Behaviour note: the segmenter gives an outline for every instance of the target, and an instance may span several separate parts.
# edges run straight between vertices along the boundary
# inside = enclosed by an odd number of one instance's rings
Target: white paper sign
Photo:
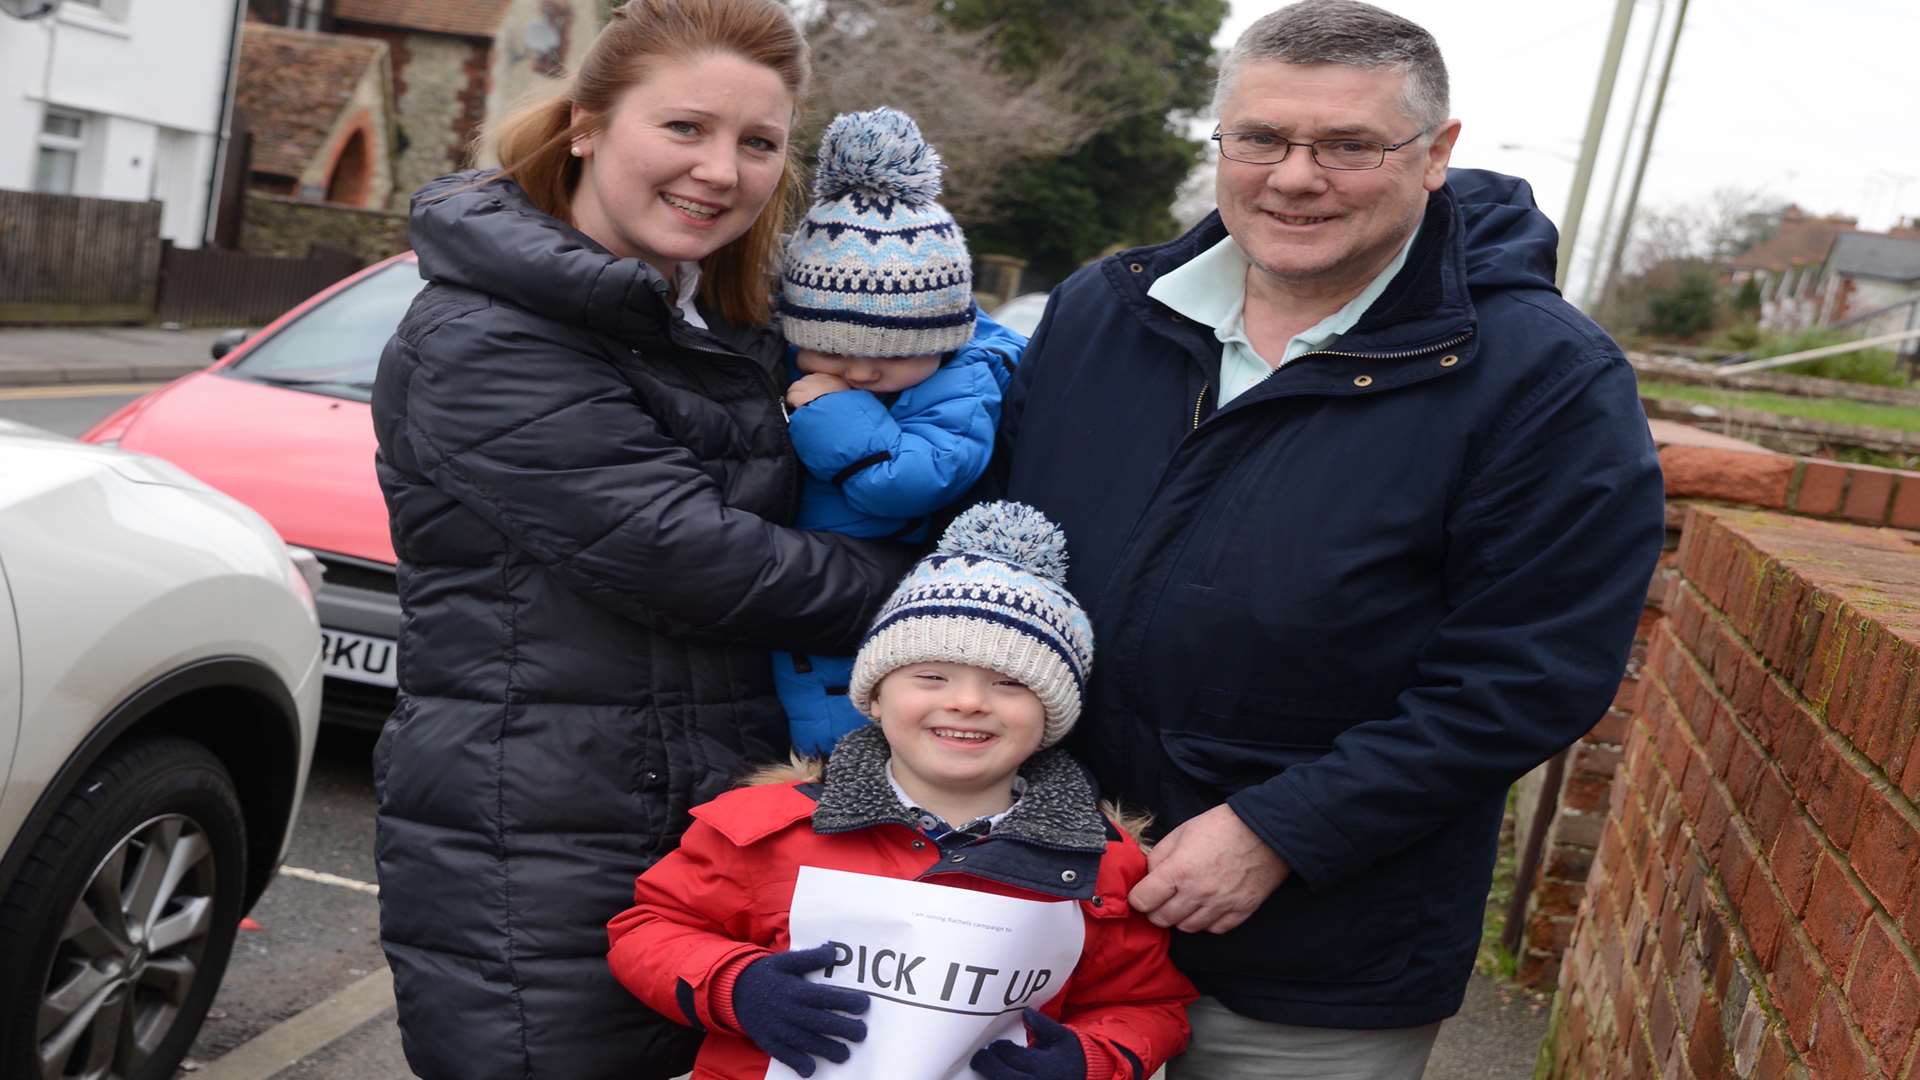
[[[1024,900],[947,886],[804,866],[799,872],[790,915],[791,945],[798,950],[835,942],[837,963],[808,979],[861,990],[870,995],[866,1040],[852,1045],[850,1061],[838,1065],[818,1058],[815,1076],[859,1080],[972,1080],[978,1076],[967,1064],[977,1050],[1000,1039],[1026,1043],[1022,1009],[1052,1000],[1077,964],[1086,932],[1077,902]],[[775,1060],[765,1075],[771,1080],[788,1080],[797,1074]]]

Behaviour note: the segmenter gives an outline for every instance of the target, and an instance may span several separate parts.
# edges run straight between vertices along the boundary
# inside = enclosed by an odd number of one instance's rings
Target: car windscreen
[[[245,356],[221,373],[244,379],[359,400],[369,400],[380,354],[423,283],[415,263],[403,260],[353,283],[254,346]]]

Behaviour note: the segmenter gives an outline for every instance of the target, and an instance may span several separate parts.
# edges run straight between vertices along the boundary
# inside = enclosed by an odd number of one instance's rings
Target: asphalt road
[[[373,861],[372,733],[324,724],[309,783],[281,875],[252,912],[252,924],[243,928],[219,996],[178,1077],[203,1080],[408,1080],[378,940]],[[1521,1080],[1532,1075],[1533,1056],[1547,1025],[1543,1003],[1499,991],[1490,980],[1475,976],[1462,1014],[1443,1026],[1425,1080]],[[76,436],[138,394],[127,387],[61,386],[18,390],[0,388],[0,416]]]
[[[64,386],[21,388],[0,388],[0,418],[18,421],[67,435],[76,437],[123,405],[135,399],[143,390],[120,385],[107,386]]]

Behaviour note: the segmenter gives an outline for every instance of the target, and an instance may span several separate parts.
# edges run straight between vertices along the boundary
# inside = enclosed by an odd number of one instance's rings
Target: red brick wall
[[[1920,574],[1920,546],[1908,534],[1756,511],[1694,507],[1686,523],[1667,617],[1654,630],[1604,829],[1567,954],[1543,1062],[1552,1077],[1920,1077],[1920,954]]]
[[[1542,988],[1554,986],[1600,833],[1597,818],[1639,696],[1639,676],[1666,598],[1676,582],[1681,520],[1688,504],[1701,500],[1750,506],[1869,524],[1920,530],[1920,474],[1749,450],[1671,442],[1660,447],[1669,505],[1669,550],[1657,571],[1621,690],[1606,717],[1568,753],[1560,803],[1545,838],[1542,864],[1534,880],[1514,978],[1521,983]]]

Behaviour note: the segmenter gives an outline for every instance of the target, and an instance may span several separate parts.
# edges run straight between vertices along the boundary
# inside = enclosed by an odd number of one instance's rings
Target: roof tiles
[[[236,90],[237,104],[245,111],[253,140],[252,170],[298,178],[321,149],[368,66],[386,51],[385,43],[370,39],[281,28],[250,22],[245,25]]]

